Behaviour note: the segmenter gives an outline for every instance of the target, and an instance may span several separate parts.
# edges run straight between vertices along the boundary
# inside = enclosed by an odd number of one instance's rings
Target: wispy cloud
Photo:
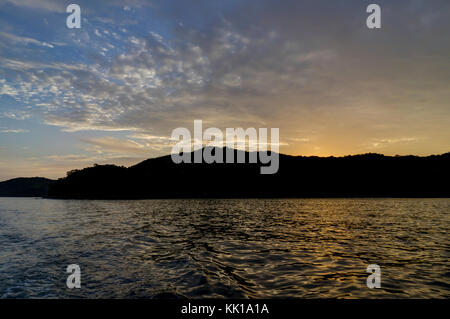
[[[27,119],[31,117],[31,115],[29,111],[7,111],[0,113],[0,118],[6,118],[16,120],[23,120]],[[3,91],[1,90],[0,90],[1,93]]]
[[[403,137],[401,138],[394,138],[380,139],[376,139],[370,143],[370,146],[374,148],[378,148],[383,147],[394,144],[403,143],[409,143],[418,141],[421,139],[414,137]]]
[[[51,48],[55,48],[52,44],[42,41],[38,41],[38,40],[26,37],[23,37],[8,33],[2,32],[0,32],[0,38],[4,41],[8,41],[12,42],[16,44],[18,43],[27,45],[28,44],[33,44],[38,46],[42,46]]]
[[[10,3],[18,7],[22,7],[27,8],[41,10],[56,12],[65,12],[65,8],[64,4],[66,4],[62,1],[56,0],[2,0],[0,3]]]
[[[127,140],[110,137],[99,137],[97,138],[86,138],[82,139],[82,141],[91,145],[94,146],[96,151],[103,152],[108,152],[124,154],[144,154],[149,152],[145,145],[139,143],[131,140]]]
[[[30,130],[20,129],[0,129],[0,133],[28,133],[29,131]]]

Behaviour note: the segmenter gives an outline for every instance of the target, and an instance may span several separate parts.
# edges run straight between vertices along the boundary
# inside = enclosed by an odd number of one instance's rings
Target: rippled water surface
[[[296,199],[192,200],[94,201],[0,198],[0,298],[56,297],[119,298],[213,297],[226,298],[269,298],[274,297],[317,298],[329,297],[348,298],[370,297],[409,298],[450,298],[450,245],[448,233],[450,222],[450,199]],[[82,289],[66,289],[66,266],[77,263],[81,268]],[[377,263],[381,268],[381,289],[369,289],[366,285],[366,266]]]

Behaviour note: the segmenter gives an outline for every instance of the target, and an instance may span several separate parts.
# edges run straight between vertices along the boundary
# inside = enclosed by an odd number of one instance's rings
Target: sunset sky
[[[178,127],[193,129],[193,121],[201,118],[205,127],[280,128],[280,153],[327,156],[375,152],[389,155],[402,154],[426,155],[450,152],[450,0],[365,1],[359,0],[276,0],[118,1],[0,0],[0,180],[21,176],[62,177],[70,169],[105,163],[132,165],[146,158],[169,154],[174,141],[169,140],[172,130]],[[367,29],[366,6],[375,2],[382,7],[382,29]],[[66,8],[71,2],[81,6],[81,29],[68,29]]]

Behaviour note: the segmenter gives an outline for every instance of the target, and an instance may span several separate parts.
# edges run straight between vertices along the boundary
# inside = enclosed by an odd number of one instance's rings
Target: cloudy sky
[[[105,163],[130,165],[150,157],[169,154],[174,141],[169,140],[172,130],[178,127],[193,129],[193,120],[202,119],[205,127],[280,128],[280,153],[327,156],[374,152],[388,154],[435,154],[450,152],[450,1],[446,0],[353,0],[238,0],[126,1],[0,0],[0,180],[20,176],[62,177],[70,169]],[[366,27],[366,6],[374,1],[382,7],[382,29],[372,31]],[[81,29],[68,29],[66,8],[71,2],[81,6]]]

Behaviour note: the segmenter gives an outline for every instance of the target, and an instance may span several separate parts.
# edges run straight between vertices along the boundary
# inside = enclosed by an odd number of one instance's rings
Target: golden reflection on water
[[[39,199],[0,199],[0,241],[2,245],[0,271],[0,297],[105,297],[127,298],[167,296],[197,298],[203,297],[264,298],[278,297],[301,298],[366,298],[371,297],[405,298],[449,297],[449,221],[450,199],[262,199],[224,200],[63,201]],[[83,276],[83,289],[72,291],[65,289],[65,267],[72,263],[80,264]],[[381,265],[382,277],[382,289],[368,289],[366,285],[366,269],[369,264]]]

